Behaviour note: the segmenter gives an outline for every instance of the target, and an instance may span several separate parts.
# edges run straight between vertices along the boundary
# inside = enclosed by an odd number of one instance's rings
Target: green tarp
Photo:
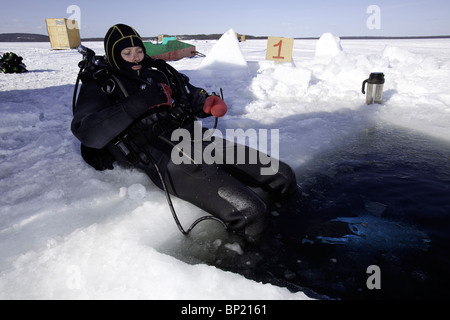
[[[189,48],[194,48],[194,46],[177,40],[169,40],[164,45],[164,41],[162,44],[154,44],[151,42],[144,42],[144,45],[146,49],[148,55],[153,56],[151,57],[155,56],[170,52],[184,49]]]

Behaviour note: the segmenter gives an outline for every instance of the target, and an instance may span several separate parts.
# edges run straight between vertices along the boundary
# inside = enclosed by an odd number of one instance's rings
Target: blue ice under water
[[[340,237],[317,236],[317,240],[323,243],[330,244],[344,244],[350,247],[358,247],[367,250],[393,250],[409,248],[418,248],[425,251],[429,248],[431,240],[428,238],[427,234],[414,227],[406,225],[402,225],[401,223],[371,216],[362,216],[360,217],[342,217],[330,220],[347,223],[351,233]]]
[[[297,227],[302,239],[296,253],[300,260],[308,261],[308,268],[299,269],[295,277],[298,283],[333,297],[344,298],[450,298],[450,143],[425,136],[405,129],[379,124],[359,136],[351,138],[345,145],[317,157],[311,163],[297,169],[299,183],[303,186],[304,203],[299,205],[296,215]],[[371,291],[363,284],[367,277],[366,267],[370,265],[377,265],[381,267],[383,286],[381,290]],[[292,227],[287,226],[290,239],[296,236]],[[333,260],[332,264],[327,263],[327,259]]]

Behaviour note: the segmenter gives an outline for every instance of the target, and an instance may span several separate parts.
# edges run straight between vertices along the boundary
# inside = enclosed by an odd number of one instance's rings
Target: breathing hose
[[[194,221],[187,231],[185,231],[179,220],[172,202],[168,189],[161,172],[159,167],[152,155],[148,153],[146,154],[149,158],[157,173],[159,178],[161,181],[166,198],[173,217],[181,233],[185,235],[188,235],[196,225],[205,220],[213,220],[219,222],[223,225],[226,230],[228,229],[227,225],[220,219],[213,216],[205,216],[201,217]]]

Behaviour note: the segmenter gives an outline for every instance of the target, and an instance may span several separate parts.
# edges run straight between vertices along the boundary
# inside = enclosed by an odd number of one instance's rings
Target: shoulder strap
[[[95,58],[98,63],[96,64],[82,65],[84,60],[80,62],[80,70],[78,74],[74,91],[73,102],[72,110],[74,114],[76,103],[76,98],[78,91],[78,86],[80,81],[83,83],[93,82],[105,93],[112,104],[118,103],[118,102],[129,95],[125,88],[117,77],[112,73],[112,69],[108,67],[104,57],[96,56]]]
[[[169,84],[173,92],[173,96],[178,100],[180,104],[184,105],[188,105],[188,92],[186,87],[189,79],[186,75],[182,74],[169,64],[165,61],[161,59],[153,59],[147,55],[142,63],[146,67],[156,68],[158,70],[164,73],[168,79],[170,83]]]

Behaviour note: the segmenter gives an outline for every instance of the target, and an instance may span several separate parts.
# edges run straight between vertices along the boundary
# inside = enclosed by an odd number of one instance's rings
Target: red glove
[[[206,98],[203,108],[203,111],[207,114],[211,114],[216,117],[223,117],[226,113],[228,109],[227,105],[226,104],[222,99],[217,96],[212,95]]]

